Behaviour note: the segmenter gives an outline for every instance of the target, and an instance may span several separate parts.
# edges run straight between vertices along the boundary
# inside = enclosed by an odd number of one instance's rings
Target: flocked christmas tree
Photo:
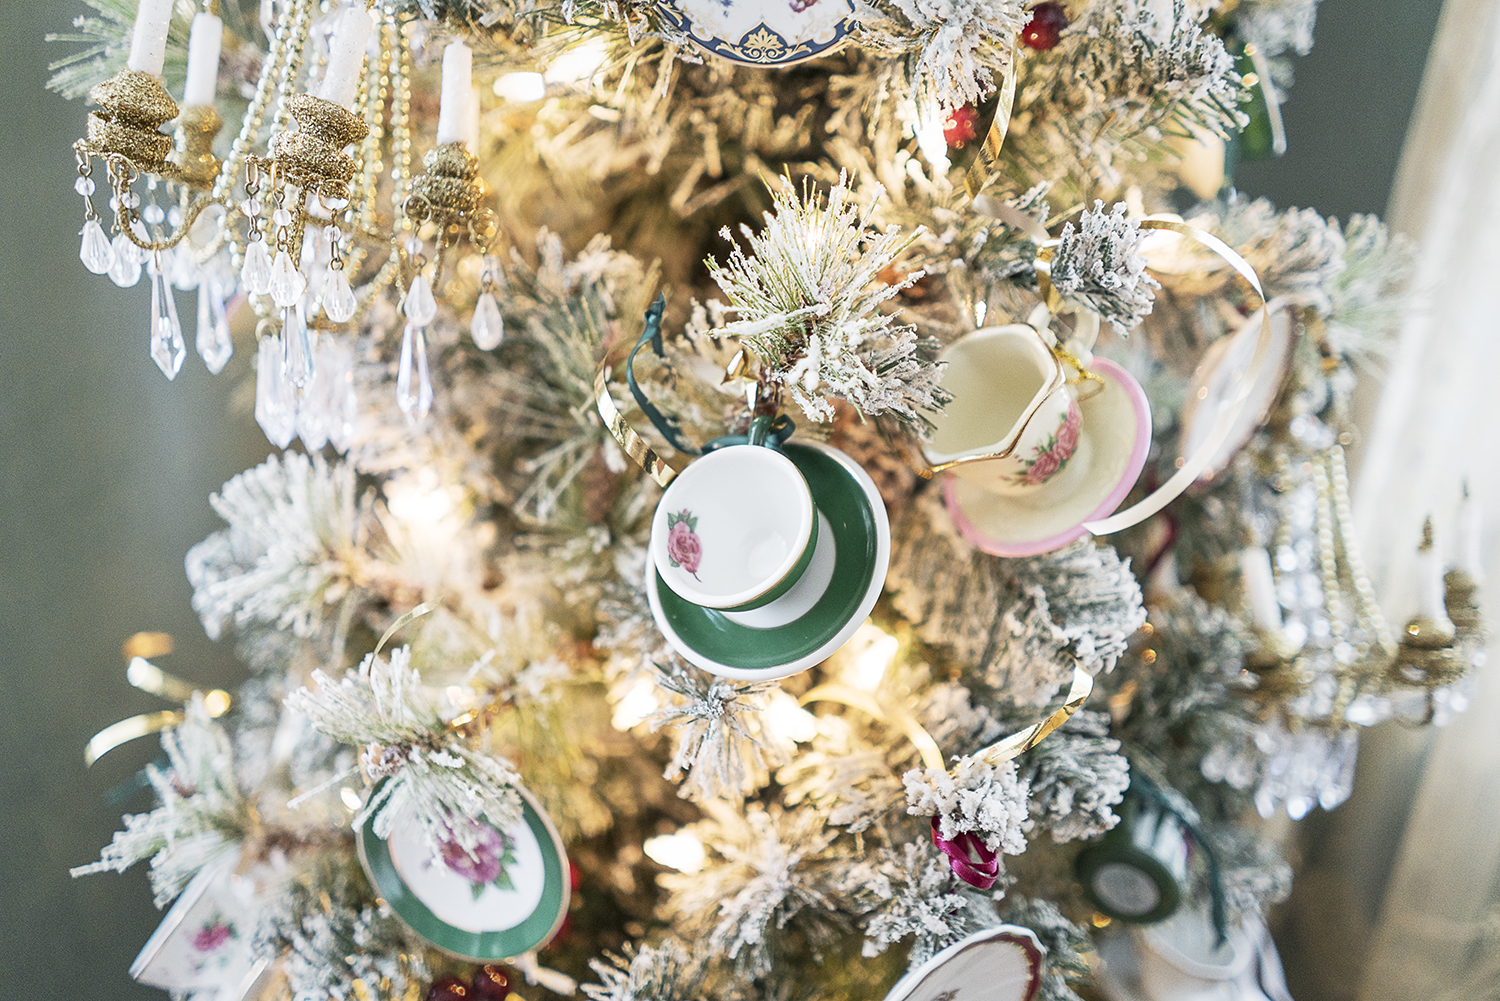
[[[1482,642],[1470,566],[1449,571],[1429,544],[1423,612],[1401,632],[1386,624],[1353,547],[1343,453],[1356,366],[1379,351],[1400,301],[1408,254],[1372,217],[1338,221],[1237,196],[1223,164],[1272,144],[1290,56],[1311,46],[1315,0],[877,0],[677,0],[224,1],[212,17],[167,0],[93,0],[53,86],[97,103],[78,151],[85,266],[123,286],[152,283],[151,355],[171,378],[186,353],[171,288],[198,288],[197,350],[215,372],[254,336],[256,417],[279,452],[211,498],[227,525],[188,554],[195,606],[209,635],[235,644],[253,677],[230,699],[194,696],[161,739],[168,763],[148,773],[157,797],[84,872],[149,862],[157,905],[177,910],[133,972],[182,996],[276,999],[585,996],[600,1001],[883,997],[924,998],[1132,996],[1130,924],[1196,934],[1213,957],[1268,949],[1259,917],[1291,884],[1261,818],[1338,804],[1349,792],[1359,725],[1440,721],[1464,704],[1463,678]],[[96,163],[113,192],[114,238],[93,208]]]

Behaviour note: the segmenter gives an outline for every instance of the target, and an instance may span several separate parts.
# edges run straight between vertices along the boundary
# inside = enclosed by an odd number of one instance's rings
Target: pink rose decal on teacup
[[[510,889],[514,886],[506,870],[506,866],[516,861],[510,844],[503,834],[487,824],[477,823],[475,827],[477,842],[472,849],[465,849],[454,839],[442,842],[440,849],[442,861],[448,869],[468,881],[473,895],[476,901],[491,884],[500,889]]]
[[[1068,409],[1056,431],[1037,447],[1031,459],[1023,459],[1023,469],[1012,477],[1012,482],[1029,486],[1036,486],[1046,482],[1065,466],[1078,447],[1081,413],[1076,400],[1070,402]]]
[[[697,571],[702,555],[701,541],[696,534],[697,519],[689,510],[685,509],[679,513],[668,513],[668,521],[669,533],[667,543],[668,556],[672,567],[683,567],[697,580]]]

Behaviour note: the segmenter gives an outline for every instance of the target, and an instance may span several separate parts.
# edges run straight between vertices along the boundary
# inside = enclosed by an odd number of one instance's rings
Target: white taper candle
[[[1466,481],[1459,509],[1456,527],[1456,565],[1476,581],[1481,581],[1483,576],[1481,544],[1482,526],[1482,512]]]
[[[140,0],[133,30],[127,68],[131,70],[161,76],[163,67],[166,41],[174,0]]]
[[[1418,550],[1414,570],[1416,586],[1418,590],[1418,614],[1440,623],[1448,622],[1445,601],[1445,590],[1443,562],[1435,528],[1430,516],[1424,526],[1422,542]]]
[[[202,12],[195,15],[190,32],[187,73],[183,99],[183,107],[213,105],[215,100],[223,31],[222,20],[213,14]]]
[[[1265,548],[1253,545],[1240,551],[1239,560],[1242,581],[1255,624],[1264,630],[1279,631],[1283,626],[1281,608],[1276,594],[1272,567],[1269,554]]]
[[[479,125],[481,102],[480,89],[477,85],[471,88],[470,99],[463,140],[471,152],[479,154]]]
[[[470,107],[472,100],[472,53],[468,45],[455,41],[449,43],[444,50],[442,60],[442,82],[439,115],[436,140],[439,145],[465,141]]]
[[[368,11],[361,5],[352,5],[346,8],[330,34],[330,53],[324,76],[316,96],[344,107],[351,109],[363,66],[368,40],[373,28],[373,21]]]

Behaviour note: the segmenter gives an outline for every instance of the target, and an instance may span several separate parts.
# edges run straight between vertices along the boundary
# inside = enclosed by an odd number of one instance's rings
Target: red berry
[[[578,868],[570,859],[568,862],[569,870],[570,890],[575,893],[579,890],[581,883],[581,874]]]
[[[949,112],[944,123],[944,136],[949,148],[962,148],[965,143],[978,137],[978,110],[971,102],[966,104]]]
[[[468,1001],[470,994],[468,986],[458,977],[453,975],[444,975],[436,980],[429,989],[426,996],[426,1001]]]
[[[1049,50],[1057,44],[1061,31],[1070,23],[1067,14],[1061,3],[1048,1],[1035,4],[1031,12],[1032,16],[1021,32],[1021,39],[1027,46],[1039,51]]]
[[[503,1001],[509,993],[508,985],[509,981],[502,967],[487,964],[474,972],[472,979],[472,997],[478,1001]]]

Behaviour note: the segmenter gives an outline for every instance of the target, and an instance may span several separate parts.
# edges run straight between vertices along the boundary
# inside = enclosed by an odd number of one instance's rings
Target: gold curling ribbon
[[[1092,692],[1094,678],[1081,668],[1075,666],[1071,685],[1064,705],[1039,722],[997,742],[971,756],[988,764],[997,766],[1036,746],[1046,737],[1067,721],[1083,704]]]
[[[1018,50],[1013,39],[1008,62],[995,111],[977,154],[977,158],[970,166],[965,175],[965,189],[971,199],[978,199],[991,182],[1001,174],[999,156],[1006,136],[1013,111],[1017,81],[1017,66]]]
[[[653,481],[664,488],[675,478],[679,471],[666,462],[625,419],[613,399],[609,387],[609,358],[607,354],[596,371],[594,382],[596,408],[610,433],[626,454],[646,471]]]
[[[909,712],[902,707],[879,700],[871,693],[840,684],[827,684],[813,688],[798,700],[802,706],[815,701],[832,701],[860,710],[876,719],[888,722],[900,728],[914,744],[926,768],[946,772],[947,767],[941,750],[934,739]],[[989,764],[997,766],[1034,747],[1064,723],[1082,706],[1093,690],[1093,677],[1076,666],[1065,704],[1042,720],[970,756]]]
[[[132,635],[122,645],[122,653],[127,659],[126,679],[133,687],[171,702],[187,703],[202,687],[163,671],[145,657],[171,654],[174,645],[172,637],[165,633],[142,632]],[[133,740],[156,733],[182,722],[186,715],[180,710],[164,710],[135,716],[114,723],[95,734],[85,745],[85,766],[90,766],[110,751]],[[204,691],[204,706],[211,719],[225,715],[233,703],[232,696],[222,688]]]
[[[1255,352],[1226,406],[1221,409],[1208,436],[1192,456],[1186,458],[1168,481],[1136,504],[1099,521],[1085,523],[1083,527],[1095,536],[1111,534],[1133,526],[1156,514],[1183,493],[1199,476],[1228,436],[1244,407],[1268,357],[1271,340],[1270,314],[1289,305],[1291,300],[1281,297],[1268,303],[1257,275],[1249,263],[1220,239],[1201,229],[1173,219],[1147,217],[1139,226],[1143,229],[1167,230],[1198,242],[1224,260],[1245,281],[1260,302],[1259,308],[1231,337],[1256,337]]]
[[[178,724],[184,719],[184,713],[176,710],[165,710],[157,712],[139,715],[122,720],[101,730],[88,741],[84,755],[86,767],[90,766],[105,754],[123,744]]]

